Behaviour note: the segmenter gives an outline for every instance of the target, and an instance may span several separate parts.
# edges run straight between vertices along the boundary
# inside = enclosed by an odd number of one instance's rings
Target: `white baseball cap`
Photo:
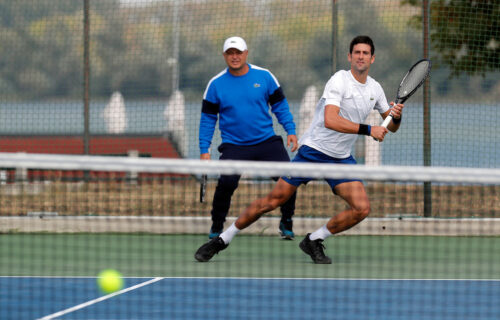
[[[226,52],[228,49],[233,48],[238,49],[238,50],[243,52],[243,51],[247,50],[247,46],[245,41],[243,38],[234,36],[236,37],[231,37],[225,40],[223,48],[223,52]]]

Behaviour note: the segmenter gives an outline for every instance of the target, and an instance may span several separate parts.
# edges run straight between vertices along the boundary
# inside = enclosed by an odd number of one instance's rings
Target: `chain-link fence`
[[[427,97],[422,89],[408,101],[402,129],[378,146],[360,138],[354,151],[358,161],[375,164],[424,165],[442,166],[500,167],[500,114],[498,103],[500,88],[499,73],[500,63],[499,4],[495,1],[409,1],[389,0],[319,1],[241,0],[237,1],[85,0],[80,1],[54,0],[28,1],[2,2],[0,15],[0,150],[49,153],[134,154],[145,156],[199,158],[198,129],[203,93],[209,80],[225,68],[221,45],[227,36],[238,35],[246,39],[249,47],[249,62],[269,69],[278,79],[288,100],[300,135],[307,127],[311,112],[327,81],[335,70],[348,68],[347,54],[349,41],[358,34],[368,34],[375,40],[376,58],[370,74],[381,83],[389,100],[393,100],[399,80],[414,62],[428,54],[434,63]],[[212,146],[215,159],[220,139],[216,134]],[[276,131],[282,135],[283,131],[277,124]]]

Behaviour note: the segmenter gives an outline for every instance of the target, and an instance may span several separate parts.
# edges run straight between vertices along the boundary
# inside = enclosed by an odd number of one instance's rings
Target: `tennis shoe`
[[[282,239],[287,240],[293,240],[294,238],[294,232],[290,229],[292,228],[287,228],[283,222],[280,222],[279,229],[280,234]]]
[[[221,237],[217,236],[206,243],[199,248],[195,254],[195,259],[200,262],[207,262],[216,254],[228,247],[228,244],[225,244]]]
[[[300,242],[299,246],[303,252],[310,256],[314,263],[319,264],[331,264],[332,262],[329,257],[325,255],[324,251],[325,247],[324,247],[322,239],[318,239],[313,241],[309,239],[310,233]]]

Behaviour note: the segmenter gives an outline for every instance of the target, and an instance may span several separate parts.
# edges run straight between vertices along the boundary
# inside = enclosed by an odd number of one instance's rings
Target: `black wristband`
[[[371,132],[371,126],[369,125],[363,124],[359,124],[359,128],[358,133],[360,135],[365,135],[370,136]]]
[[[394,124],[399,124],[400,123],[402,119],[402,114],[401,117],[398,119],[393,118],[392,121]]]

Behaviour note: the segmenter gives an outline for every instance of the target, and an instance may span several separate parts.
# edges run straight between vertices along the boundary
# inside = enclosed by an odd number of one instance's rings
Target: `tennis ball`
[[[97,279],[97,283],[101,291],[106,294],[109,294],[122,289],[124,285],[124,281],[121,274],[117,271],[113,269],[107,269],[100,272]]]

